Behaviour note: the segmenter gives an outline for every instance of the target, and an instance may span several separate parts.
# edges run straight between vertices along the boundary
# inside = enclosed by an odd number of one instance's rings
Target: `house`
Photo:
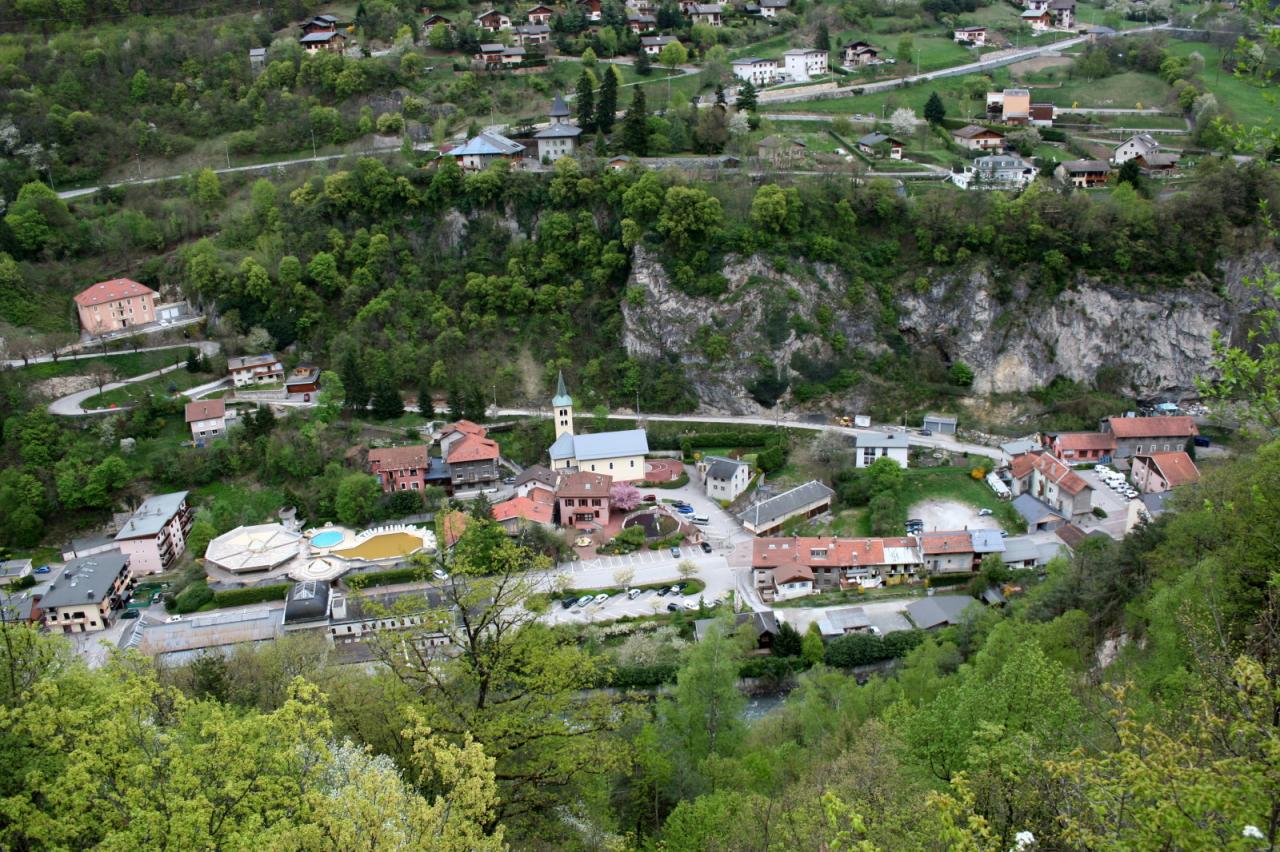
[[[1030,122],[1031,104],[1031,98],[1029,90],[1024,88],[1011,88],[996,92],[987,92],[987,112],[990,119],[1011,125],[1024,125]]]
[[[817,620],[819,631],[823,639],[827,640],[854,633],[864,633],[869,631],[871,623],[863,607],[847,607],[843,608],[824,610],[819,616]]]
[[[468,420],[462,419],[442,427],[438,440],[442,454],[447,456],[455,444],[470,435],[482,437],[487,437],[487,428]]]
[[[305,35],[324,32],[335,32],[337,29],[338,20],[335,16],[328,14],[315,15],[314,17],[302,25],[302,30]]]
[[[909,464],[909,443],[906,433],[886,433],[871,431],[859,432],[855,437],[855,452],[854,457],[855,467],[860,468],[868,467],[880,458],[891,458],[903,468],[907,468]]]
[[[783,53],[783,72],[792,82],[807,82],[819,76],[829,73],[828,55],[826,51],[810,48],[789,49]]]
[[[346,36],[340,32],[332,31],[322,31],[305,34],[300,40],[303,49],[308,53],[313,53],[321,51],[344,52]]]
[[[228,372],[232,380],[233,386],[237,388],[264,383],[283,382],[284,370],[282,363],[274,354],[267,353],[260,355],[235,357],[228,359]]]
[[[1001,461],[1002,465],[1007,465],[1012,462],[1012,457],[1037,450],[1042,449],[1042,445],[1039,440],[1029,439],[1019,439],[1001,444],[999,447],[1001,454]]]
[[[942,532],[926,533],[919,537],[923,566],[931,574],[971,573],[975,569],[976,559],[973,538],[967,530]]]
[[[997,130],[970,124],[952,132],[952,139],[958,145],[969,150],[991,151],[1003,149],[1005,144],[1005,135]]]
[[[721,4],[695,4],[692,8],[690,15],[691,23],[695,25],[704,24],[713,27],[721,27],[723,10]]]
[[[761,163],[766,163],[775,168],[787,167],[793,165],[804,158],[807,152],[807,147],[803,142],[788,137],[772,134],[759,141],[757,145],[757,155]]]
[[[746,530],[757,536],[767,536],[779,530],[786,521],[792,518],[811,518],[830,511],[834,496],[833,490],[817,480],[812,480],[776,496],[757,502],[739,515],[738,519]]]
[[[571,526],[582,529],[593,529],[608,526],[610,514],[609,491],[614,479],[607,474],[573,471],[563,475],[555,495],[559,505],[559,517],[561,526]]]
[[[444,458],[449,470],[454,491],[491,487],[500,477],[498,462],[500,449],[497,443],[481,434],[466,434],[448,448]]]
[[[957,428],[957,419],[952,416],[937,414],[927,414],[923,420],[923,430],[938,434],[956,434]]]
[[[1046,32],[1051,28],[1053,19],[1051,14],[1046,10],[1042,10],[1038,11],[1029,9],[1022,12],[1020,16],[1021,23],[1029,26],[1034,34]]]
[[[1115,457],[1128,459],[1136,454],[1184,450],[1188,442],[1200,433],[1192,417],[1182,416],[1132,417],[1109,417],[1100,422],[1100,430],[1114,435],[1116,442]]]
[[[290,372],[285,379],[285,391],[288,396],[301,395],[305,402],[312,402],[313,395],[317,394],[320,388],[320,378],[321,372],[318,367],[307,365],[299,365]]]
[[[954,42],[976,47],[981,47],[986,45],[987,41],[987,27],[973,26],[972,27],[956,28],[953,33]]]
[[[628,155],[617,155],[606,160],[607,167],[612,171],[621,171],[630,167],[634,162]]]
[[[516,496],[492,506],[493,518],[510,534],[514,534],[532,525],[551,527],[554,522],[556,496],[553,491],[539,487],[530,489],[527,496]]]
[[[758,7],[758,13],[760,17],[767,19],[775,19],[779,13],[786,11],[789,4],[789,0],[760,0]]]
[[[709,498],[730,503],[746,490],[751,478],[751,466],[747,461],[718,456],[705,456],[698,462],[697,469],[702,477],[705,492]]]
[[[195,446],[201,447],[225,434],[227,430],[227,413],[225,399],[198,400],[187,403],[185,407],[185,421],[190,430]]]
[[[1046,565],[1062,552],[1062,544],[1054,542],[1038,542],[1027,536],[1019,536],[1006,539],[1006,549],[1002,556],[1005,565],[1012,569],[1034,569]]]
[[[248,56],[251,69],[258,71],[265,67],[268,57],[266,48],[258,47],[260,48],[250,48],[248,52]]]
[[[560,475],[544,465],[539,464],[528,467],[516,478],[513,488],[517,496],[528,496],[530,491],[536,488],[546,489],[554,492],[558,487]]]
[[[591,473],[601,473],[609,475],[613,481],[624,482],[645,480],[645,457],[649,451],[646,432],[642,429],[607,432],[575,436],[573,421],[573,401],[568,392],[561,372],[558,378],[557,391],[551,403],[555,414],[555,441],[549,449],[552,469],[558,471],[574,470]]]
[[[486,43],[480,45],[480,51],[475,57],[476,61],[483,64],[487,69],[493,69],[520,64],[526,60],[526,52],[524,48],[508,46],[497,43]]]
[[[194,514],[187,502],[188,491],[181,491],[147,498],[115,536],[115,542],[121,552],[130,559],[133,575],[160,573],[167,568],[185,551],[187,535],[193,523]]]
[[[1153,177],[1165,176],[1175,172],[1180,158],[1180,154],[1171,152],[1153,152],[1135,158],[1143,174]]]
[[[1092,513],[1092,489],[1086,481],[1061,460],[1046,452],[1032,452],[1016,456],[1010,466],[1011,490],[1015,497],[1028,492],[1070,521]]]
[[[887,154],[890,159],[897,160],[901,159],[905,147],[903,143],[895,138],[876,132],[872,132],[863,136],[857,140],[857,146],[861,152],[870,156],[880,156],[881,146],[887,149]]]
[[[669,35],[661,35],[657,36],[642,36],[640,40],[643,52],[651,57],[657,57],[666,45],[678,41],[677,37]]]
[[[766,600],[777,593],[777,569],[789,566],[800,566],[806,570],[816,590],[822,591],[914,581],[923,565],[922,553],[916,539],[909,537],[882,538],[794,537],[757,538],[753,543],[752,578],[754,586]]]
[[[423,444],[371,449],[368,454],[369,472],[376,477],[385,494],[397,491],[422,491],[426,486],[426,477],[430,464],[429,446]]]
[[[775,613],[771,611],[755,612],[748,611],[735,614],[732,630],[735,633],[745,625],[749,625],[755,648],[759,650],[770,650],[779,631]],[[704,638],[711,626],[717,622],[713,617],[694,621],[695,638],[698,642]]]
[[[543,24],[516,25],[512,30],[514,39],[518,45],[525,47],[543,45],[548,43],[550,39],[550,26]]]
[[[455,157],[464,170],[479,171],[500,160],[518,160],[525,150],[524,146],[494,132],[485,131],[470,139],[463,145],[450,151],[449,155]]]
[[[563,157],[572,155],[576,152],[582,130],[571,121],[571,112],[558,92],[554,98],[549,114],[549,125],[534,134],[539,159],[544,162],[553,162]]]
[[[1149,133],[1139,133],[1133,135],[1117,146],[1113,152],[1111,160],[1113,164],[1118,166],[1130,160],[1156,153],[1160,146],[1157,140]]]
[[[23,591],[15,593],[4,593],[0,598],[0,621],[9,624],[20,624],[39,625],[44,622],[44,612],[41,602],[44,595],[28,591]]]
[[[977,528],[977,529],[968,530],[974,554],[975,571],[984,557],[989,554],[1003,554],[1005,547],[1004,533],[1000,529]]]
[[[1047,103],[1031,103],[1029,108],[1028,119],[1030,124],[1037,127],[1052,127],[1056,113],[1056,108],[1053,104]]]
[[[318,599],[311,612],[325,606],[322,602],[327,597],[327,616],[322,619],[306,619],[298,609],[293,621],[310,621],[299,626],[323,628],[333,644],[338,661],[344,663],[368,662],[377,659],[377,646],[367,640],[379,633],[395,630],[418,629],[412,639],[421,651],[448,646],[450,642],[449,635],[441,628],[454,622],[456,612],[444,612],[447,606],[444,598],[437,589],[421,589],[379,593],[369,592],[353,595],[329,591],[325,583],[316,583],[313,590]],[[291,597],[306,583],[300,583],[290,590]]]
[[[1086,189],[1104,185],[1110,178],[1112,168],[1106,160],[1098,160],[1080,159],[1060,163],[1056,168],[1054,174],[1057,179],[1064,184],[1069,184],[1078,189]]]
[[[155,300],[157,293],[152,289],[130,279],[118,278],[94,284],[74,297],[81,327],[90,334],[99,335],[124,329],[130,327],[155,322]]]
[[[1074,524],[1067,524],[1055,530],[1055,534],[1066,546],[1069,552],[1078,551],[1085,541],[1092,538],[1104,541],[1112,541],[1107,533],[1099,529],[1087,533],[1082,529]]]
[[[1116,443],[1114,435],[1104,432],[1067,432],[1050,435],[1048,445],[1054,455],[1069,464],[1096,462],[1108,462],[1115,453]]]
[[[1200,472],[1188,453],[1184,451],[1164,451],[1135,455],[1132,462],[1131,479],[1139,491],[1146,493],[1162,493],[1177,487],[1197,483],[1200,479]]]
[[[975,611],[981,608],[981,604],[975,599],[967,595],[951,594],[947,595],[936,595],[920,600],[913,601],[905,606],[905,610],[910,620],[918,629],[927,630],[939,629],[946,626],[959,624],[972,617]]]
[[[451,31],[455,28],[450,20],[441,14],[435,13],[424,19],[422,26],[422,32],[425,37],[437,26],[444,26],[447,30]]]
[[[976,159],[964,167],[962,172],[952,173],[951,179],[954,184],[963,189],[988,190],[1019,190],[1031,184],[1036,176],[1037,171],[1034,165],[1016,156],[1008,155],[991,155]]]
[[[1075,27],[1076,0],[1051,0],[1047,9],[1051,17],[1052,26],[1057,29],[1069,30]]]
[[[861,41],[854,41],[841,47],[842,64],[847,67],[866,66],[880,64],[878,50],[868,43]]]
[[[77,559],[68,563],[40,600],[46,629],[64,633],[80,633],[101,631],[111,626],[136,584],[131,568],[129,555],[118,551]]]
[[[731,61],[731,67],[734,75],[739,79],[750,82],[755,86],[764,86],[772,84],[777,79],[779,71],[777,60],[771,59],[751,57]]]
[[[1108,39],[1116,34],[1116,30],[1107,26],[1097,25],[1083,29],[1083,34],[1086,35],[1090,44],[1095,44]]]
[[[599,22],[602,17],[602,5],[601,0],[577,0],[577,5],[581,7],[585,16],[589,22]]]
[[[1070,519],[1050,505],[1029,494],[1020,494],[1010,503],[1027,524],[1027,532],[1041,532],[1049,530],[1053,530],[1070,523]]]
[[[654,15],[637,12],[627,12],[627,26],[631,32],[638,34],[650,31],[656,28],[657,22]]]
[[[0,587],[6,587],[12,583],[32,575],[33,569],[33,559],[13,559],[0,562]]]
[[[526,19],[530,24],[541,25],[549,25],[555,14],[555,10],[551,7],[546,5],[538,5],[530,9],[526,14]]]
[[[475,18],[475,25],[484,32],[495,33],[511,28],[512,24],[511,18],[506,14],[496,10],[490,9]]]

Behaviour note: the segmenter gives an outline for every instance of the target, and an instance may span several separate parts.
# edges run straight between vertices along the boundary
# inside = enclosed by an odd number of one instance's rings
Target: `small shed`
[[[952,416],[937,414],[928,414],[924,417],[922,429],[941,434],[955,434],[957,430],[957,418]]]

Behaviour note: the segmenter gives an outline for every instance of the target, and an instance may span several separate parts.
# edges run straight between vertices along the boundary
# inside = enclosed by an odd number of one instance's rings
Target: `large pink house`
[[[155,291],[130,279],[121,278],[97,283],[78,294],[74,299],[77,306],[81,325],[85,330],[93,334],[102,334],[134,326],[155,322]]]
[[[420,491],[426,487],[426,479],[430,464],[429,446],[423,444],[417,445],[373,449],[369,451],[368,458],[371,473],[378,478],[384,492],[388,493],[407,490]]]
[[[186,500],[188,492],[184,491],[149,497],[136,511],[115,537],[115,541],[121,552],[128,557],[134,575],[162,573],[185,549],[187,536],[193,523],[193,513]]]
[[[608,475],[586,472],[569,472],[562,475],[556,494],[560,507],[560,525],[589,529],[607,526],[610,518],[609,490],[614,478]]]

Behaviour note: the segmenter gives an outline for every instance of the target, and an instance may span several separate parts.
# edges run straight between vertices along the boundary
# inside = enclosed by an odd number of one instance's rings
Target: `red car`
[[[643,501],[646,502],[656,503],[657,499],[655,494],[648,494],[643,496]]]

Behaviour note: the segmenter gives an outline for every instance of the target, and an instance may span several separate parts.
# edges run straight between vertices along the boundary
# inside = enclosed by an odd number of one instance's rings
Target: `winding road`
[[[129,406],[118,406],[114,408],[94,409],[85,409],[82,404],[88,399],[106,392],[161,376],[185,367],[185,363],[179,363],[137,376],[115,382],[106,383],[100,388],[96,386],[61,397],[48,405],[48,410],[51,414],[63,416],[85,416],[109,412],[126,410]],[[212,341],[199,341],[191,344],[184,344],[181,348],[197,348],[205,355],[216,354],[220,349],[220,344]],[[227,379],[219,379],[217,381],[186,390],[181,393],[192,398],[221,386]],[[154,349],[165,349],[177,347],[157,347]]]

